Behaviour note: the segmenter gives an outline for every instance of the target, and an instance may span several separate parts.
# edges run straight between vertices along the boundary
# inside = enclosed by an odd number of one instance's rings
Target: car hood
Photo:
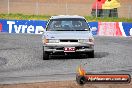
[[[44,33],[44,37],[46,37],[48,39],[87,39],[92,37],[92,33],[89,31],[47,31]]]

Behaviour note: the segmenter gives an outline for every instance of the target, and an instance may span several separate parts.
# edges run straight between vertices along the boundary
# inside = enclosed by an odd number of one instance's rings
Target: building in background
[[[102,17],[103,12],[102,7],[102,6],[105,2],[105,0],[97,0],[93,3],[92,7],[92,11],[91,12],[92,16],[101,17]]]
[[[120,3],[115,0],[97,0],[93,3],[92,8],[92,13],[91,11],[92,16],[101,17],[118,17],[118,12],[117,8],[120,7]]]
[[[121,6],[120,3],[115,0],[106,0],[106,1],[102,6],[103,11],[104,10],[103,14],[105,15],[103,16],[110,17],[118,17],[118,10],[117,9]]]

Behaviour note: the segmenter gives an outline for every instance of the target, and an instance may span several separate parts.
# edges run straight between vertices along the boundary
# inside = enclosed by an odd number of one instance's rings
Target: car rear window
[[[66,19],[63,18],[61,19],[54,19],[50,20],[46,29],[49,31],[89,31],[89,27],[85,19],[71,18],[64,18]]]

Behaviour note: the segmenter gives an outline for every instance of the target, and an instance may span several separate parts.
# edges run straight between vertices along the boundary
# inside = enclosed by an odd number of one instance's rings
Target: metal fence
[[[62,3],[61,0],[55,0],[58,2],[56,2],[53,0],[51,0],[55,2],[56,3],[50,2],[43,2],[43,0],[39,1],[41,0],[0,0],[0,13],[18,13],[27,14],[44,15],[58,15],[63,14],[76,15],[91,16],[92,9],[92,5],[94,1],[90,0],[87,0],[90,2],[88,3],[71,3],[67,2],[67,0],[65,0],[65,2]],[[121,17],[132,18],[132,3],[127,3],[123,4],[122,2],[120,9],[119,7],[117,10],[118,17]],[[98,12],[97,15],[99,14]],[[105,15],[104,13],[103,15]]]

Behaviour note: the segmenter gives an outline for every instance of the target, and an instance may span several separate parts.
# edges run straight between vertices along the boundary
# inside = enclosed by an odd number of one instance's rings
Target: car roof
[[[50,20],[51,19],[59,19],[70,18],[74,18],[85,19],[83,16],[73,15],[60,15],[56,16],[51,16]]]

